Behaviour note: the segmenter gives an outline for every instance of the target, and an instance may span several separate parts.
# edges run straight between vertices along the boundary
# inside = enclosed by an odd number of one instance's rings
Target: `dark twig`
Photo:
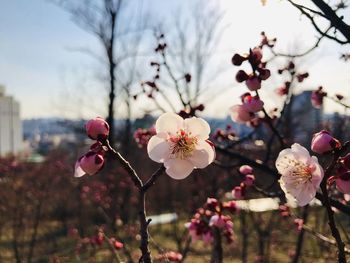
[[[294,257],[292,263],[298,263],[299,259],[300,258],[303,245],[304,236],[305,232],[305,230],[306,229],[302,228],[299,233],[297,241],[297,244]],[[303,214],[302,216],[303,224],[307,223],[309,206],[308,205],[303,208]]]
[[[148,263],[152,263],[151,254],[149,247],[149,237],[148,226],[152,219],[147,219],[146,215],[145,198],[147,190],[150,188],[164,171],[165,170],[164,165],[156,171],[144,185],[142,181],[128,161],[124,159],[122,155],[114,149],[111,146],[108,140],[105,140],[101,140],[102,145],[108,149],[108,153],[112,155],[116,159],[119,161],[119,162],[127,172],[133,182],[139,191],[139,210],[140,234],[141,236],[140,249],[142,253],[141,257],[139,258],[139,262]]]
[[[327,185],[327,180],[331,174],[342,152],[346,149],[349,144],[350,146],[350,142],[348,142],[344,144],[344,146],[340,149],[335,151],[333,155],[333,159],[330,165],[326,168],[323,180],[322,181],[320,187],[322,191],[323,195],[323,199],[322,202],[326,209],[328,216],[329,221],[328,223],[330,227],[333,237],[335,238],[338,249],[338,262],[341,263],[346,263],[345,249],[345,245],[341,237],[336,225],[334,217],[334,213],[331,207],[331,206],[328,194]]]

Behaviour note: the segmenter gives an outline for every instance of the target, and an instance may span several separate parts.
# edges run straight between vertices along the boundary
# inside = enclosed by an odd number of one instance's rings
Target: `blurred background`
[[[277,74],[278,70],[293,61],[297,72],[306,72],[310,75],[302,81],[293,83],[293,104],[288,100],[287,114],[283,120],[286,125],[281,128],[288,142],[299,142],[309,149],[312,134],[325,127],[341,140],[348,140],[350,124],[348,108],[341,104],[349,104],[350,86],[349,42],[319,17],[314,20],[335,39],[324,37],[296,6],[304,1],[206,0],[110,0],[0,0],[0,196],[0,262],[115,262],[112,253],[107,244],[101,245],[96,237],[102,232],[121,241],[124,245],[120,252],[121,258],[127,262],[136,262],[139,252],[137,247],[138,233],[135,189],[124,170],[116,164],[108,164],[100,174],[79,179],[73,178],[75,160],[87,150],[92,141],[85,136],[84,125],[86,120],[99,116],[106,118],[113,129],[111,141],[141,173],[143,179],[147,179],[158,166],[147,157],[145,145],[157,116],[166,111],[180,112],[185,106],[179,94],[201,110],[195,113],[210,122],[214,143],[273,167],[273,161],[278,152],[276,145],[270,146],[266,143],[272,134],[263,126],[256,129],[232,122],[228,108],[240,102],[240,97],[245,91],[244,86],[234,79],[239,68],[232,66],[231,59],[234,53],[246,53],[261,42],[261,32],[277,40],[273,49],[264,48],[264,57],[272,75],[264,84],[260,94],[270,115],[282,116],[276,109],[285,108],[287,100],[275,91],[290,80],[288,74]],[[160,216],[159,222],[150,227],[152,252],[155,256],[171,250],[183,253],[185,262],[210,262],[211,252],[201,243],[190,246],[184,225],[208,197],[227,198],[226,193],[241,181],[237,168],[245,161],[230,157],[221,152],[217,159],[230,165],[214,165],[205,170],[196,171],[184,181],[174,181],[164,175],[148,195],[148,214]],[[288,221],[279,216],[278,206],[274,204],[259,212],[249,210],[233,216],[236,236],[233,243],[224,247],[226,262],[291,262],[297,232]],[[306,240],[302,262],[332,262],[336,254],[331,247],[313,238]],[[321,86],[331,98],[339,94],[345,97],[340,100],[328,99],[318,108],[311,106],[311,92]],[[350,23],[350,9],[345,1],[330,1],[329,5],[335,8],[345,23]],[[314,205],[310,222],[315,229],[322,231],[325,224],[324,212]],[[256,174],[258,186],[265,187],[274,182],[264,170]],[[247,199],[261,197],[258,192],[247,193]],[[166,42],[166,56],[156,49]],[[347,216],[338,219],[349,227]],[[249,238],[242,247],[242,237],[249,234]],[[269,146],[270,156],[266,158],[264,154]]]

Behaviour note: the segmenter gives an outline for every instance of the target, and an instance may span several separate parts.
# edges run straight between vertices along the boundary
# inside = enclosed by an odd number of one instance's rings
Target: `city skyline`
[[[105,115],[106,107],[103,103],[107,96],[102,83],[96,78],[102,66],[85,54],[71,50],[83,47],[99,52],[100,48],[95,38],[74,24],[69,14],[49,1],[37,0],[32,1],[16,0],[14,1],[4,1],[0,14],[0,33],[2,41],[0,43],[0,83],[6,86],[7,93],[14,96],[22,105],[22,118],[48,117],[52,116],[74,118],[87,118],[98,115]],[[245,89],[234,81],[234,69],[230,63],[230,59],[234,52],[244,52],[259,42],[259,31],[265,30],[267,34],[278,38],[278,49],[291,51],[297,46],[304,49],[312,45],[317,34],[307,20],[300,16],[299,12],[283,1],[268,1],[264,8],[259,1],[237,1],[221,0],[216,6],[225,12],[223,24],[228,25],[215,53],[215,59],[222,61],[225,71],[213,85],[219,89],[203,97],[204,102],[215,94],[216,100],[205,109],[204,115],[222,117],[228,115],[228,108],[237,102],[237,98]],[[319,49],[314,52],[301,62],[301,68],[310,72],[310,76],[299,90],[311,89],[321,85],[332,95],[337,89],[347,91],[350,84],[349,65],[339,60],[339,53],[349,50],[329,40],[323,40]],[[170,17],[173,11],[185,6],[184,1],[175,4],[167,1],[151,0],[144,11],[162,13],[164,17]],[[266,98],[267,107],[275,107],[277,97],[272,90],[282,83],[270,80],[262,92],[262,96]],[[152,36],[147,36],[147,44],[142,48],[151,54],[145,61],[146,67],[152,56]],[[92,105],[77,105],[75,98],[86,94]],[[142,100],[135,103],[133,117],[141,116],[140,105],[149,105]],[[343,110],[332,104],[326,103],[326,112]],[[286,30],[276,23],[280,18],[285,20],[283,24],[293,30]],[[122,109],[117,109],[117,117],[123,117]],[[102,96],[95,100],[96,94],[101,94],[102,89]]]

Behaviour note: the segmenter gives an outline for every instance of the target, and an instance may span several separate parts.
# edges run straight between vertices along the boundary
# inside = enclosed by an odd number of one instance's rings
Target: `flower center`
[[[195,150],[195,147],[198,141],[196,137],[191,136],[191,133],[187,133],[183,130],[181,130],[177,132],[175,136],[170,137],[171,147],[171,154],[177,158],[181,159],[185,159],[191,156],[193,151]]]
[[[296,185],[300,184],[301,183],[305,183],[311,180],[312,176],[312,173],[315,168],[316,167],[311,166],[307,166],[306,164],[301,162],[297,160],[290,160],[289,159],[290,163],[293,167],[291,170],[290,175],[293,179],[294,180]]]

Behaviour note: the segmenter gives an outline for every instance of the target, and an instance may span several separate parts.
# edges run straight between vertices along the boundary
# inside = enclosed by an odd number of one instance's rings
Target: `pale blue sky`
[[[105,99],[105,94],[99,99],[94,99],[91,106],[86,108],[77,104],[75,99],[63,97],[67,95],[78,96],[86,91],[92,99],[97,94],[101,94],[101,83],[95,79],[102,67],[97,62],[84,54],[68,50],[82,47],[100,51],[98,43],[93,37],[74,24],[66,12],[48,1],[42,0],[0,0],[0,84],[6,85],[7,93],[14,96],[21,102],[23,118],[49,116],[86,117],[104,114],[105,110],[103,103]],[[215,94],[217,100],[207,108],[206,115],[226,116],[228,107],[238,101],[237,97],[244,92],[244,87],[234,82],[234,69],[229,63],[233,52],[243,52],[259,42],[259,33],[263,30],[279,39],[278,45],[281,50],[293,49],[294,46],[307,47],[312,44],[316,33],[306,20],[295,10],[284,1],[270,0],[266,7],[262,7],[259,0],[209,0],[212,4],[225,11],[224,24],[229,25],[217,49],[216,60],[221,60],[227,70],[215,85],[220,86],[233,86],[224,94]],[[350,63],[345,63],[338,60],[340,51],[350,51],[349,47],[342,47],[330,41],[324,40],[319,50],[303,60],[303,68],[309,70],[311,76],[303,86],[304,88],[315,87],[322,84],[331,93],[337,90],[342,91],[346,96],[350,96]],[[165,20],[170,17],[179,6],[194,1],[184,0],[144,0],[144,11],[148,10],[154,19]],[[278,83],[275,79],[263,93],[270,98],[271,108],[278,98],[274,96],[272,91]],[[327,111],[340,109],[329,103]],[[135,110],[135,117],[142,113]],[[118,114],[123,115],[122,109]],[[136,103],[135,108],[140,105]]]

